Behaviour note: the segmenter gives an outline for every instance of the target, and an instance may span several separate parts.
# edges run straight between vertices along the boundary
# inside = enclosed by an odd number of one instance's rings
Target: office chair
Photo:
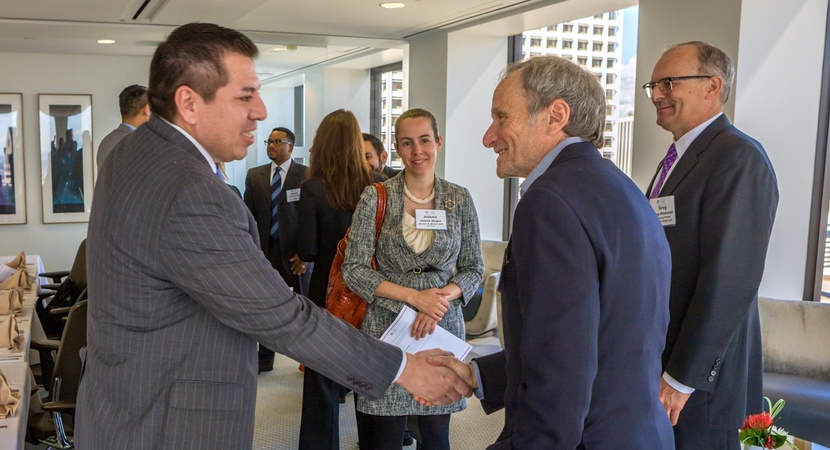
[[[31,436],[50,448],[59,449],[69,449],[74,447],[70,431],[71,421],[66,415],[74,416],[77,395],[82,372],[82,364],[80,352],[86,345],[87,301],[83,300],[78,302],[70,309],[62,337],[58,346],[49,392],[49,401],[42,404],[43,413],[38,413],[30,417],[28,428]]]
[[[41,286],[42,293],[38,295],[38,300],[34,306],[43,327],[44,332],[49,339],[59,339],[63,331],[64,325],[64,319],[70,308],[76,302],[85,298],[87,285],[86,266],[86,239],[84,239],[78,247],[71,271],[47,272],[39,275],[50,278],[55,281],[60,280],[60,284],[49,284]]]

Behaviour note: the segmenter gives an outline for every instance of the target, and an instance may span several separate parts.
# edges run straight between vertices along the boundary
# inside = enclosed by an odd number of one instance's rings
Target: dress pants
[[[269,250],[267,256],[269,261],[274,269],[278,271],[285,282],[290,287],[296,292],[305,295],[302,289],[301,277],[292,273],[290,270],[286,270],[282,262],[281,251],[279,240],[271,238],[269,241]],[[275,357],[275,352],[269,349],[263,345],[259,344],[258,354],[259,366],[262,368],[272,368]]]
[[[341,386],[335,382],[316,372],[309,367],[305,367],[304,376],[301,420],[298,450],[339,450],[339,401]],[[355,394],[355,408],[357,398]]]

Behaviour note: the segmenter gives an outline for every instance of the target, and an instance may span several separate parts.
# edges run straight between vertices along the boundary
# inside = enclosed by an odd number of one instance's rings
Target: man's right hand
[[[419,352],[415,354],[407,354],[407,361],[403,371],[396,383],[411,393],[420,401],[425,401],[432,405],[444,405],[460,401],[462,397],[470,396],[472,392],[470,385],[457,374],[454,370],[439,363],[437,364],[428,362],[429,357],[451,357],[451,353],[438,349],[432,349]]]
[[[445,352],[444,354],[428,357],[427,362],[434,366],[443,366],[452,369],[459,377],[462,381],[468,385],[470,389],[470,393],[465,396],[470,397],[474,390],[478,388],[477,378],[472,363],[465,363],[459,360],[454,356]],[[432,406],[437,404],[415,394],[415,399],[424,405],[428,406]]]

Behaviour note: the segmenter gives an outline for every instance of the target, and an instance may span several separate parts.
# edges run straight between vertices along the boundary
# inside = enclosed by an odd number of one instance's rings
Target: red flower
[[[765,412],[761,413],[747,416],[745,420],[744,428],[748,428],[756,430],[763,430],[768,428],[773,425],[773,420],[769,412]]]

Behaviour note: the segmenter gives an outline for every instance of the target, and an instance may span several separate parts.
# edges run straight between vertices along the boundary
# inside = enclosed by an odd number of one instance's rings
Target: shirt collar
[[[288,158],[285,162],[279,165],[281,169],[282,174],[286,174],[292,162],[292,158]],[[273,178],[275,170],[278,165],[272,160],[271,163],[271,178]]]
[[[136,129],[136,127],[130,124],[121,122],[123,123],[121,124],[124,125],[131,129],[131,130],[135,131]]]
[[[542,159],[521,184],[520,189],[521,195],[524,195],[534,181],[538,178],[547,170],[554,160],[566,146],[576,143],[582,142],[586,142],[587,140],[581,137],[568,137],[562,141],[549,152]]]
[[[188,140],[190,140],[199,151],[208,163],[211,168],[211,171],[215,174],[217,171],[217,165],[216,163],[204,147],[192,136],[185,131],[180,127],[173,123],[163,118],[161,119],[184,135]]]
[[[674,143],[677,154],[677,160],[679,160],[695,139],[713,122],[724,113],[720,112],[691,130],[682,136]]]

